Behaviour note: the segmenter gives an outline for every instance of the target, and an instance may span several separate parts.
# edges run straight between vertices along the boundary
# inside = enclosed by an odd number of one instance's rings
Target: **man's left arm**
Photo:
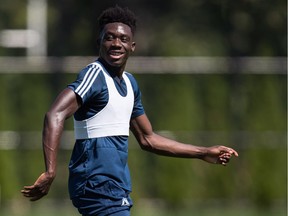
[[[238,153],[234,149],[224,146],[217,146],[207,147],[197,146],[189,144],[185,144],[159,135],[153,132],[152,126],[146,114],[142,115],[132,119],[130,123],[130,128],[136,138],[142,149],[148,151],[161,155],[174,157],[189,158],[198,158],[210,163],[226,165],[229,161],[232,156],[238,156]]]

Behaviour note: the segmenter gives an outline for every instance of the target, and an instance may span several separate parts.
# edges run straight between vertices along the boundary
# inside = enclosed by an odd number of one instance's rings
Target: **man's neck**
[[[125,65],[124,65],[120,67],[115,67],[110,65],[104,60],[100,57],[98,60],[105,68],[107,71],[108,73],[109,71],[110,75],[120,77],[118,78],[122,78],[122,75],[124,71]]]

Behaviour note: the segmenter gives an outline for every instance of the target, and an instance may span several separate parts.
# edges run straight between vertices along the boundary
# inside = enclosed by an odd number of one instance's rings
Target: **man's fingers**
[[[42,192],[37,188],[38,189],[32,188],[27,189],[29,190],[21,190],[21,192],[23,195],[24,196],[31,199],[29,200],[31,201],[35,201],[40,199],[48,193],[44,193]]]
[[[238,153],[233,149],[231,148],[229,148],[227,149],[229,153],[234,155],[234,156],[238,157]]]
[[[22,190],[21,193],[26,197],[30,197],[34,196],[39,193],[39,191],[33,190]]]
[[[40,199],[44,196],[46,195],[38,195],[40,196],[36,196],[30,199],[30,201],[36,201]]]
[[[22,195],[26,196],[24,197],[30,198],[30,201],[34,201],[38,200],[44,196],[43,194],[35,194],[27,193],[29,194],[26,193]]]
[[[234,150],[233,149],[233,153],[237,158],[239,156],[238,152],[237,152]]]
[[[220,151],[223,153],[228,153],[237,157],[239,156],[238,153],[238,152],[231,148],[225,147],[223,145],[223,149]]]
[[[38,189],[34,186],[36,185],[32,185],[30,186],[24,186],[22,190],[21,189],[21,193],[31,193],[31,191],[36,190]]]
[[[21,190],[21,193],[26,196],[28,197],[33,196],[40,194],[42,194],[40,187],[36,187],[35,185],[31,186],[25,186],[23,190]]]
[[[32,185],[30,186],[24,186],[25,191],[26,190],[30,190],[34,188],[36,186]]]
[[[231,157],[222,157],[220,158],[219,159],[220,163],[223,164],[224,163],[225,164],[229,162],[230,158]]]

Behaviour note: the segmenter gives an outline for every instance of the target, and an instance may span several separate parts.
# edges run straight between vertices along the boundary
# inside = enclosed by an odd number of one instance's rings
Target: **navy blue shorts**
[[[73,204],[83,216],[130,216],[130,209],[133,204],[128,192],[124,190],[112,181],[109,181],[93,186],[88,182],[85,188],[85,193],[72,199]]]

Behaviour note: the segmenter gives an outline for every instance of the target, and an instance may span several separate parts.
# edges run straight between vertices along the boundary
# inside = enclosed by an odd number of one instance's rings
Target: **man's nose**
[[[112,46],[121,46],[121,42],[119,38],[115,38],[113,41]]]

